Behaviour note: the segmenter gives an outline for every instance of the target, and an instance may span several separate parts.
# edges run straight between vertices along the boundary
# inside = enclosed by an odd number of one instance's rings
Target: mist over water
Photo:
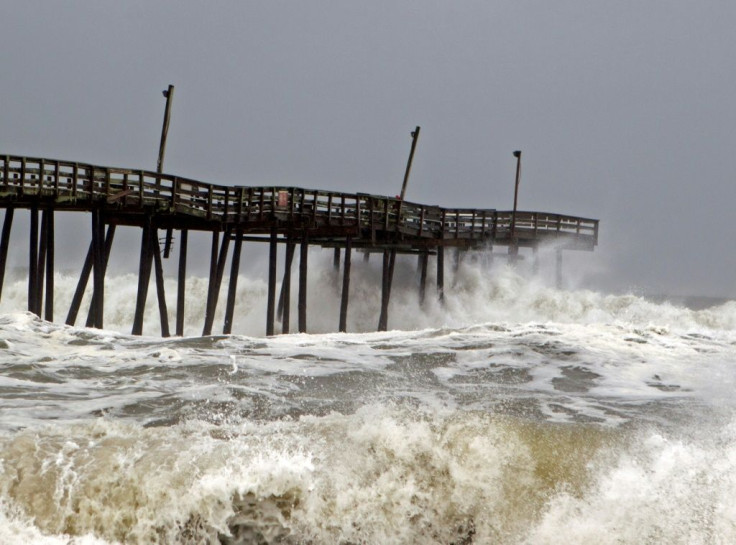
[[[380,304],[380,264],[354,259],[347,334],[337,333],[340,279],[326,254],[310,261],[308,333],[265,338],[266,284],[246,274],[239,278],[233,336],[201,337],[207,279],[188,279],[186,338],[160,339],[154,287],[149,296],[143,337],[130,337],[137,282],[134,274],[106,278],[105,331],[46,323],[23,311],[28,287],[23,280],[7,282],[0,307],[0,543],[98,544],[121,543],[460,544],[733,543],[736,531],[736,423],[732,393],[736,384],[736,304],[729,302],[700,311],[630,295],[616,296],[578,289],[557,290],[527,273],[480,254],[463,259],[456,275],[448,275],[444,306],[432,297],[419,306],[415,259],[398,260],[386,333],[375,332]],[[62,322],[77,279],[57,274],[55,306]],[[223,280],[215,331],[222,327],[227,279]],[[170,299],[176,291],[175,281],[166,280]],[[169,300],[169,318],[173,325],[175,301]],[[86,298],[77,323],[85,322]]]

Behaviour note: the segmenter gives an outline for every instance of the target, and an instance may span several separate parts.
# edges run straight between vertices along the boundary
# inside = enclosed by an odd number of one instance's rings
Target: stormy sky
[[[512,208],[516,150],[524,151],[519,209],[565,213],[601,219],[600,245],[594,254],[577,255],[567,266],[584,269],[585,285],[606,291],[736,296],[735,206],[736,198],[736,4],[732,1],[649,0],[589,1],[293,1],[231,2],[55,1],[3,1],[0,34],[0,152],[90,162],[101,165],[155,169],[167,84],[176,86],[164,171],[209,182],[244,185],[278,184],[393,195],[399,193],[414,126],[422,126],[407,200],[446,207]]]

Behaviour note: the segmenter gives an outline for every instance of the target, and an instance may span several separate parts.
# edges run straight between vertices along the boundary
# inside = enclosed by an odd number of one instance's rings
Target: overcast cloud
[[[161,92],[169,83],[176,86],[165,171],[209,182],[246,185],[277,184],[394,195],[399,191],[414,125],[422,127],[407,199],[430,204],[511,209],[516,150],[524,150],[519,208],[572,214],[601,219],[600,247],[573,263],[590,267],[587,284],[605,290],[736,296],[736,264],[734,215],[736,158],[736,3],[732,1],[428,1],[98,2],[24,2],[3,1],[0,28],[0,152],[91,162],[104,165],[155,169],[164,103]]]

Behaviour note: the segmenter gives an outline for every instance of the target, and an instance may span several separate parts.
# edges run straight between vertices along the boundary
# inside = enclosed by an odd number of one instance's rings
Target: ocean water
[[[398,262],[388,332],[374,333],[380,301],[378,264],[355,260],[347,334],[336,334],[339,298],[335,274],[327,259],[312,262],[309,333],[264,338],[266,285],[259,279],[240,277],[234,335],[200,337],[207,281],[189,279],[185,338],[159,339],[153,288],[143,337],[130,337],[136,278],[127,275],[107,278],[105,330],[49,324],[23,311],[27,287],[20,279],[7,283],[0,306],[0,544],[446,544],[730,544],[736,542],[736,302],[698,310],[634,296],[607,295],[580,289],[555,290],[543,281],[497,263],[491,269],[483,259],[466,260],[449,282],[444,306],[430,298],[422,308],[418,305],[413,262]],[[76,279],[61,274],[56,276],[58,321],[68,308]],[[222,324],[222,298],[216,324]]]

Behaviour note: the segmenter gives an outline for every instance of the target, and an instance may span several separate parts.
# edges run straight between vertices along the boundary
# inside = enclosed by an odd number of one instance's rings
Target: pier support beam
[[[428,263],[429,254],[425,251],[420,254],[418,258],[419,289],[419,301],[420,305],[424,305],[426,296],[426,286]]]
[[[267,306],[266,329],[266,336],[273,336],[274,332],[276,293],[277,269],[277,241],[278,233],[275,223],[271,228],[269,248],[269,264]]]
[[[232,227],[227,227],[224,233],[218,256],[217,249],[217,238],[220,233],[213,233],[213,243],[207,306],[205,318],[205,323],[203,331],[203,336],[211,335],[221,285],[232,231]]]
[[[90,261],[87,269],[87,274],[78,296],[76,291],[75,294],[76,308],[78,309],[87,284],[89,275],[92,270],[94,259],[94,245],[91,241],[87,258]],[[105,276],[115,229],[114,225],[108,225],[107,234],[104,239],[104,251],[103,278]],[[96,296],[93,288],[93,291],[87,316],[86,327],[98,327],[95,325],[96,301]],[[80,290],[79,284],[76,290]],[[80,283],[83,281],[80,277]]]
[[[184,336],[185,299],[186,289],[186,274],[187,256],[188,234],[188,230],[184,229],[180,232],[179,255],[178,277],[177,286],[177,303],[176,326],[176,336]]]
[[[48,221],[48,217],[45,209],[41,214],[41,222],[37,272],[37,291],[36,295],[37,307],[37,312],[38,316],[42,316],[43,306],[44,288],[46,264],[47,243],[48,229],[47,225]]]
[[[386,331],[388,324],[388,309],[392,285],[392,280],[396,254],[396,250],[384,250],[383,259],[382,288],[381,310],[379,320],[378,331]]]
[[[14,213],[14,207],[8,207],[5,211],[2,233],[0,240],[0,298],[1,298],[6,268],[8,249]]]
[[[152,223],[150,215],[146,215],[143,224],[141,240],[141,244],[138,285],[135,314],[132,332],[133,335],[142,335],[144,314],[145,307],[147,296],[153,257],[153,251],[151,241]]]
[[[54,210],[50,208],[44,211],[44,216],[46,228],[46,282],[45,289],[46,293],[44,319],[49,322],[53,322],[54,306],[54,269],[55,251],[54,228]]]
[[[339,272],[340,264],[340,249],[341,248],[338,247],[334,248],[333,261],[333,267],[336,273]]]
[[[211,326],[208,330],[208,323],[210,320],[212,300],[213,296],[212,293],[216,280],[218,256],[219,238],[219,231],[215,230],[212,233],[209,277],[208,284],[208,291],[205,309],[205,321],[203,327],[203,336],[211,334]]]
[[[345,255],[343,270],[343,277],[340,312],[339,327],[340,332],[347,332],[347,314],[349,299],[350,280],[351,268],[352,237],[348,236],[346,240]]]
[[[295,242],[288,241],[286,247],[285,258],[284,273],[277,309],[277,317],[282,323],[282,333],[287,335],[290,331],[291,271],[295,249]]]
[[[77,286],[71,303],[65,324],[71,326],[75,325],[76,320],[92,269],[93,263],[93,254],[94,248],[92,243],[90,243]],[[115,225],[109,225],[107,231],[105,242],[105,263],[108,260],[115,231]],[[92,315],[93,304],[91,304],[87,319],[87,327],[91,327],[94,322],[94,318]]]
[[[170,337],[168,317],[168,311],[166,302],[162,262],[161,251],[158,235],[158,230],[154,228],[151,242],[153,246],[154,265],[160,321],[162,338]]]
[[[231,263],[231,267],[225,315],[223,330],[223,334],[231,335],[234,312],[235,300],[241,255],[243,232],[241,227],[237,231]]]
[[[103,326],[104,302],[105,249],[104,246],[104,223],[101,210],[98,208],[92,210],[92,234],[93,278],[93,293],[90,313],[93,319],[92,327],[101,329]]]
[[[30,208],[29,259],[28,294],[28,311],[40,316],[38,300],[38,287],[39,283],[38,272],[38,248],[39,240],[38,236],[39,230],[38,207],[34,206]]]
[[[390,250],[389,268],[388,289],[388,295],[390,300],[390,297],[392,286],[395,265],[397,254],[396,250]]]
[[[438,246],[437,249],[436,265],[437,267],[436,279],[438,300],[442,302],[444,301],[444,246]]]
[[[298,331],[301,333],[307,333],[307,285],[308,263],[308,236],[305,230],[303,234],[300,249],[299,285],[298,302]]]

